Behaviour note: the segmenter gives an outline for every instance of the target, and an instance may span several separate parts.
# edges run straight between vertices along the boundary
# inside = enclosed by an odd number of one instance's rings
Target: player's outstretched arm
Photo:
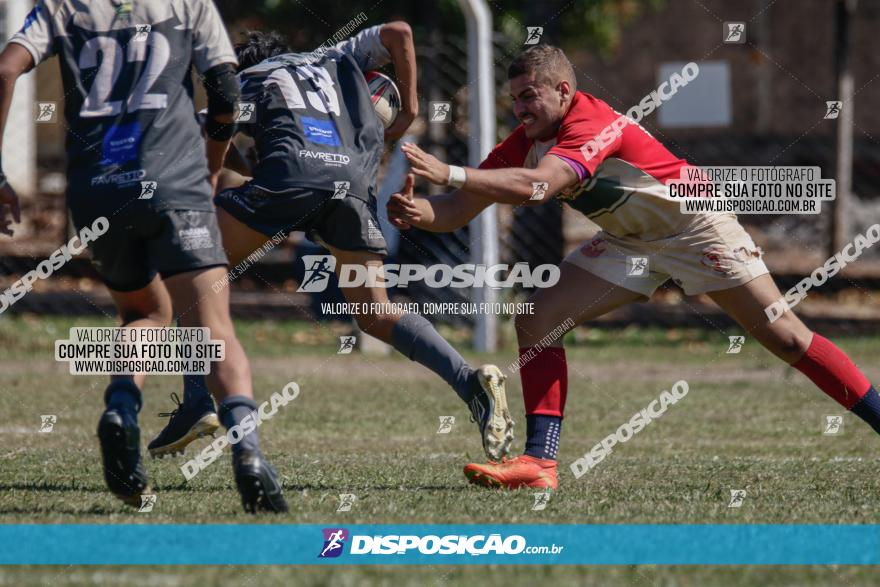
[[[535,169],[516,167],[493,169],[484,169],[452,167],[424,151],[414,144],[408,143],[401,147],[411,164],[413,173],[439,185],[451,185],[481,196],[493,202],[521,205],[542,205],[558,192],[574,185],[578,180],[578,176],[569,164],[554,155],[544,156]],[[463,173],[463,177],[455,177],[455,170]]]
[[[18,78],[34,66],[34,60],[30,52],[23,46],[17,43],[9,43],[0,54],[0,152],[2,152],[2,140],[13,95],[14,87]],[[20,222],[20,208],[17,195],[13,189],[8,183],[2,169],[2,156],[0,156],[0,234],[13,235],[10,224]]]
[[[476,194],[460,190],[432,197],[415,197],[413,193],[414,176],[409,173],[402,191],[392,195],[387,205],[389,219],[394,226],[401,230],[405,230],[413,226],[434,232],[449,232],[464,226],[493,202]]]
[[[390,54],[401,95],[401,109],[395,121],[385,132],[386,138],[394,140],[403,135],[418,114],[417,79],[416,56],[412,31],[408,23],[401,21],[395,21],[383,25],[380,31],[380,40]]]

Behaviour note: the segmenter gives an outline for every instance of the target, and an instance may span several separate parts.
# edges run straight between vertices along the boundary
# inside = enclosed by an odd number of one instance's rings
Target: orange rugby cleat
[[[556,490],[558,486],[556,461],[540,459],[526,455],[521,455],[513,459],[502,459],[501,463],[491,462],[484,464],[471,463],[465,466],[464,473],[470,483],[487,487],[514,489],[522,487],[543,488]]]

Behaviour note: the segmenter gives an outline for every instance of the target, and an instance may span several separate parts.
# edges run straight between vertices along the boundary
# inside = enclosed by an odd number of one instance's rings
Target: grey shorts
[[[182,273],[215,266],[225,266],[228,262],[222,244],[215,211],[185,210],[155,210],[139,208],[136,214],[122,214],[110,217],[108,231],[89,244],[93,265],[107,287],[115,291],[126,292],[142,289],[154,279],[157,273],[165,278]],[[74,224],[78,230],[91,224],[94,219],[73,212]]]
[[[381,231],[377,215],[377,204],[374,197],[364,198],[350,194],[336,194],[330,191],[302,188],[279,192],[269,192],[247,182],[241,186],[224,190],[215,197],[215,204],[249,227],[269,237],[279,234],[285,236],[294,231],[304,231],[315,242],[346,251],[369,251],[383,256],[387,255],[386,241]]]

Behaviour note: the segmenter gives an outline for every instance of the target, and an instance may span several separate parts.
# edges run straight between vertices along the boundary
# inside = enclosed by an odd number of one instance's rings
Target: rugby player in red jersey
[[[659,286],[671,278],[689,295],[706,294],[767,349],[809,377],[819,388],[880,432],[880,397],[865,376],[837,346],[805,326],[790,310],[771,322],[764,310],[782,297],[761,258],[762,253],[731,213],[685,215],[679,212],[679,202],[669,196],[668,186],[688,163],[676,157],[638,124],[627,124],[609,141],[598,136],[621,116],[601,100],[577,90],[574,68],[560,49],[539,44],[523,52],[509,67],[508,75],[515,114],[522,124],[490,153],[478,169],[449,166],[413,145],[403,146],[415,174],[435,183],[458,188],[437,197],[412,197],[412,181],[387,204],[391,220],[400,230],[413,226],[437,232],[451,231],[465,225],[490,204],[541,205],[554,198],[566,202],[602,228],[563,260],[558,284],[533,294],[534,314],[517,316],[516,327],[522,367],[520,371],[527,418],[527,439],[524,454],[513,459],[465,466],[465,473],[472,483],[487,486],[557,488],[556,456],[567,393],[567,364],[561,338],[546,348],[538,342],[554,329],[591,320],[630,302],[646,301]],[[647,258],[649,262],[642,275],[628,275],[628,258]]]

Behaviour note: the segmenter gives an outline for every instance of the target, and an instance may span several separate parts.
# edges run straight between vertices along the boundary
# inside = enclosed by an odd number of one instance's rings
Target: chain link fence
[[[43,254],[23,249],[19,235],[29,236],[49,252],[66,237],[63,228],[66,217],[63,196],[64,151],[63,146],[64,125],[60,118],[63,101],[57,61],[52,59],[18,84],[11,117],[4,140],[4,166],[14,186],[27,195],[29,186],[34,191],[23,231],[17,234],[13,254],[39,260]],[[413,130],[421,147],[446,161],[463,165],[467,160],[468,124],[467,49],[465,39],[435,32],[423,37],[417,48],[420,75],[419,86],[422,115]],[[532,268],[545,263],[557,264],[570,247],[581,241],[591,225],[585,218],[555,201],[536,207],[493,206],[492,213],[498,214],[500,261],[506,263],[527,262]],[[776,165],[820,165],[823,177],[833,177],[834,143],[822,137],[803,137],[792,145],[792,137],[755,136],[749,137],[727,135],[722,132],[664,142],[675,153],[701,165],[738,165],[773,159]],[[413,229],[401,233],[400,246],[389,262],[454,265],[471,262],[469,230],[465,227],[447,235]],[[877,221],[875,200],[880,166],[880,147],[868,139],[856,138],[853,190],[866,204],[853,206],[854,230]],[[825,241],[828,235],[826,217],[741,217],[746,224],[774,239],[803,233],[804,240]],[[517,125],[506,90],[506,66],[521,46],[512,46],[509,38],[498,34],[494,44],[496,100],[498,139],[506,137]],[[435,289],[418,282],[396,291],[392,295],[418,302],[465,302],[470,300],[470,289]],[[0,0],[0,29],[11,34],[29,9],[30,1]],[[272,272],[297,278],[296,269],[291,268],[304,248],[281,247],[268,263],[288,265]],[[36,103],[56,102],[57,114],[53,124],[35,123]],[[432,103],[450,103],[451,121],[430,123]],[[446,315],[433,318],[459,325],[472,325],[471,316]],[[419,184],[418,193],[441,193],[445,189]],[[527,291],[504,291],[503,296],[525,296]]]
[[[467,119],[469,89],[467,85],[467,49],[465,39],[435,36],[418,48],[420,79],[420,92],[423,97],[427,126],[419,140],[420,146],[442,160],[464,165],[468,161],[467,143],[470,130]],[[500,262],[505,263],[527,262],[532,267],[545,263],[558,264],[562,257],[564,242],[562,231],[562,209],[560,204],[553,202],[539,207],[493,207],[490,211],[499,215]],[[451,233],[441,234],[414,229],[404,232],[398,253],[399,262],[408,263],[457,265],[471,262],[470,239],[468,226]],[[416,301],[435,302],[467,302],[470,298],[470,289],[436,289],[419,282],[409,286],[403,294]],[[507,64],[513,56],[509,49],[509,40],[499,35],[494,41],[495,87],[505,88]],[[509,98],[499,91],[496,95],[499,142],[517,125],[512,112]],[[447,102],[451,104],[452,121],[447,122],[432,122],[432,104]],[[458,325],[472,325],[472,316],[447,315],[434,318]],[[441,193],[444,189],[436,189],[423,187],[430,193]],[[508,295],[515,297],[523,293],[515,290]]]

